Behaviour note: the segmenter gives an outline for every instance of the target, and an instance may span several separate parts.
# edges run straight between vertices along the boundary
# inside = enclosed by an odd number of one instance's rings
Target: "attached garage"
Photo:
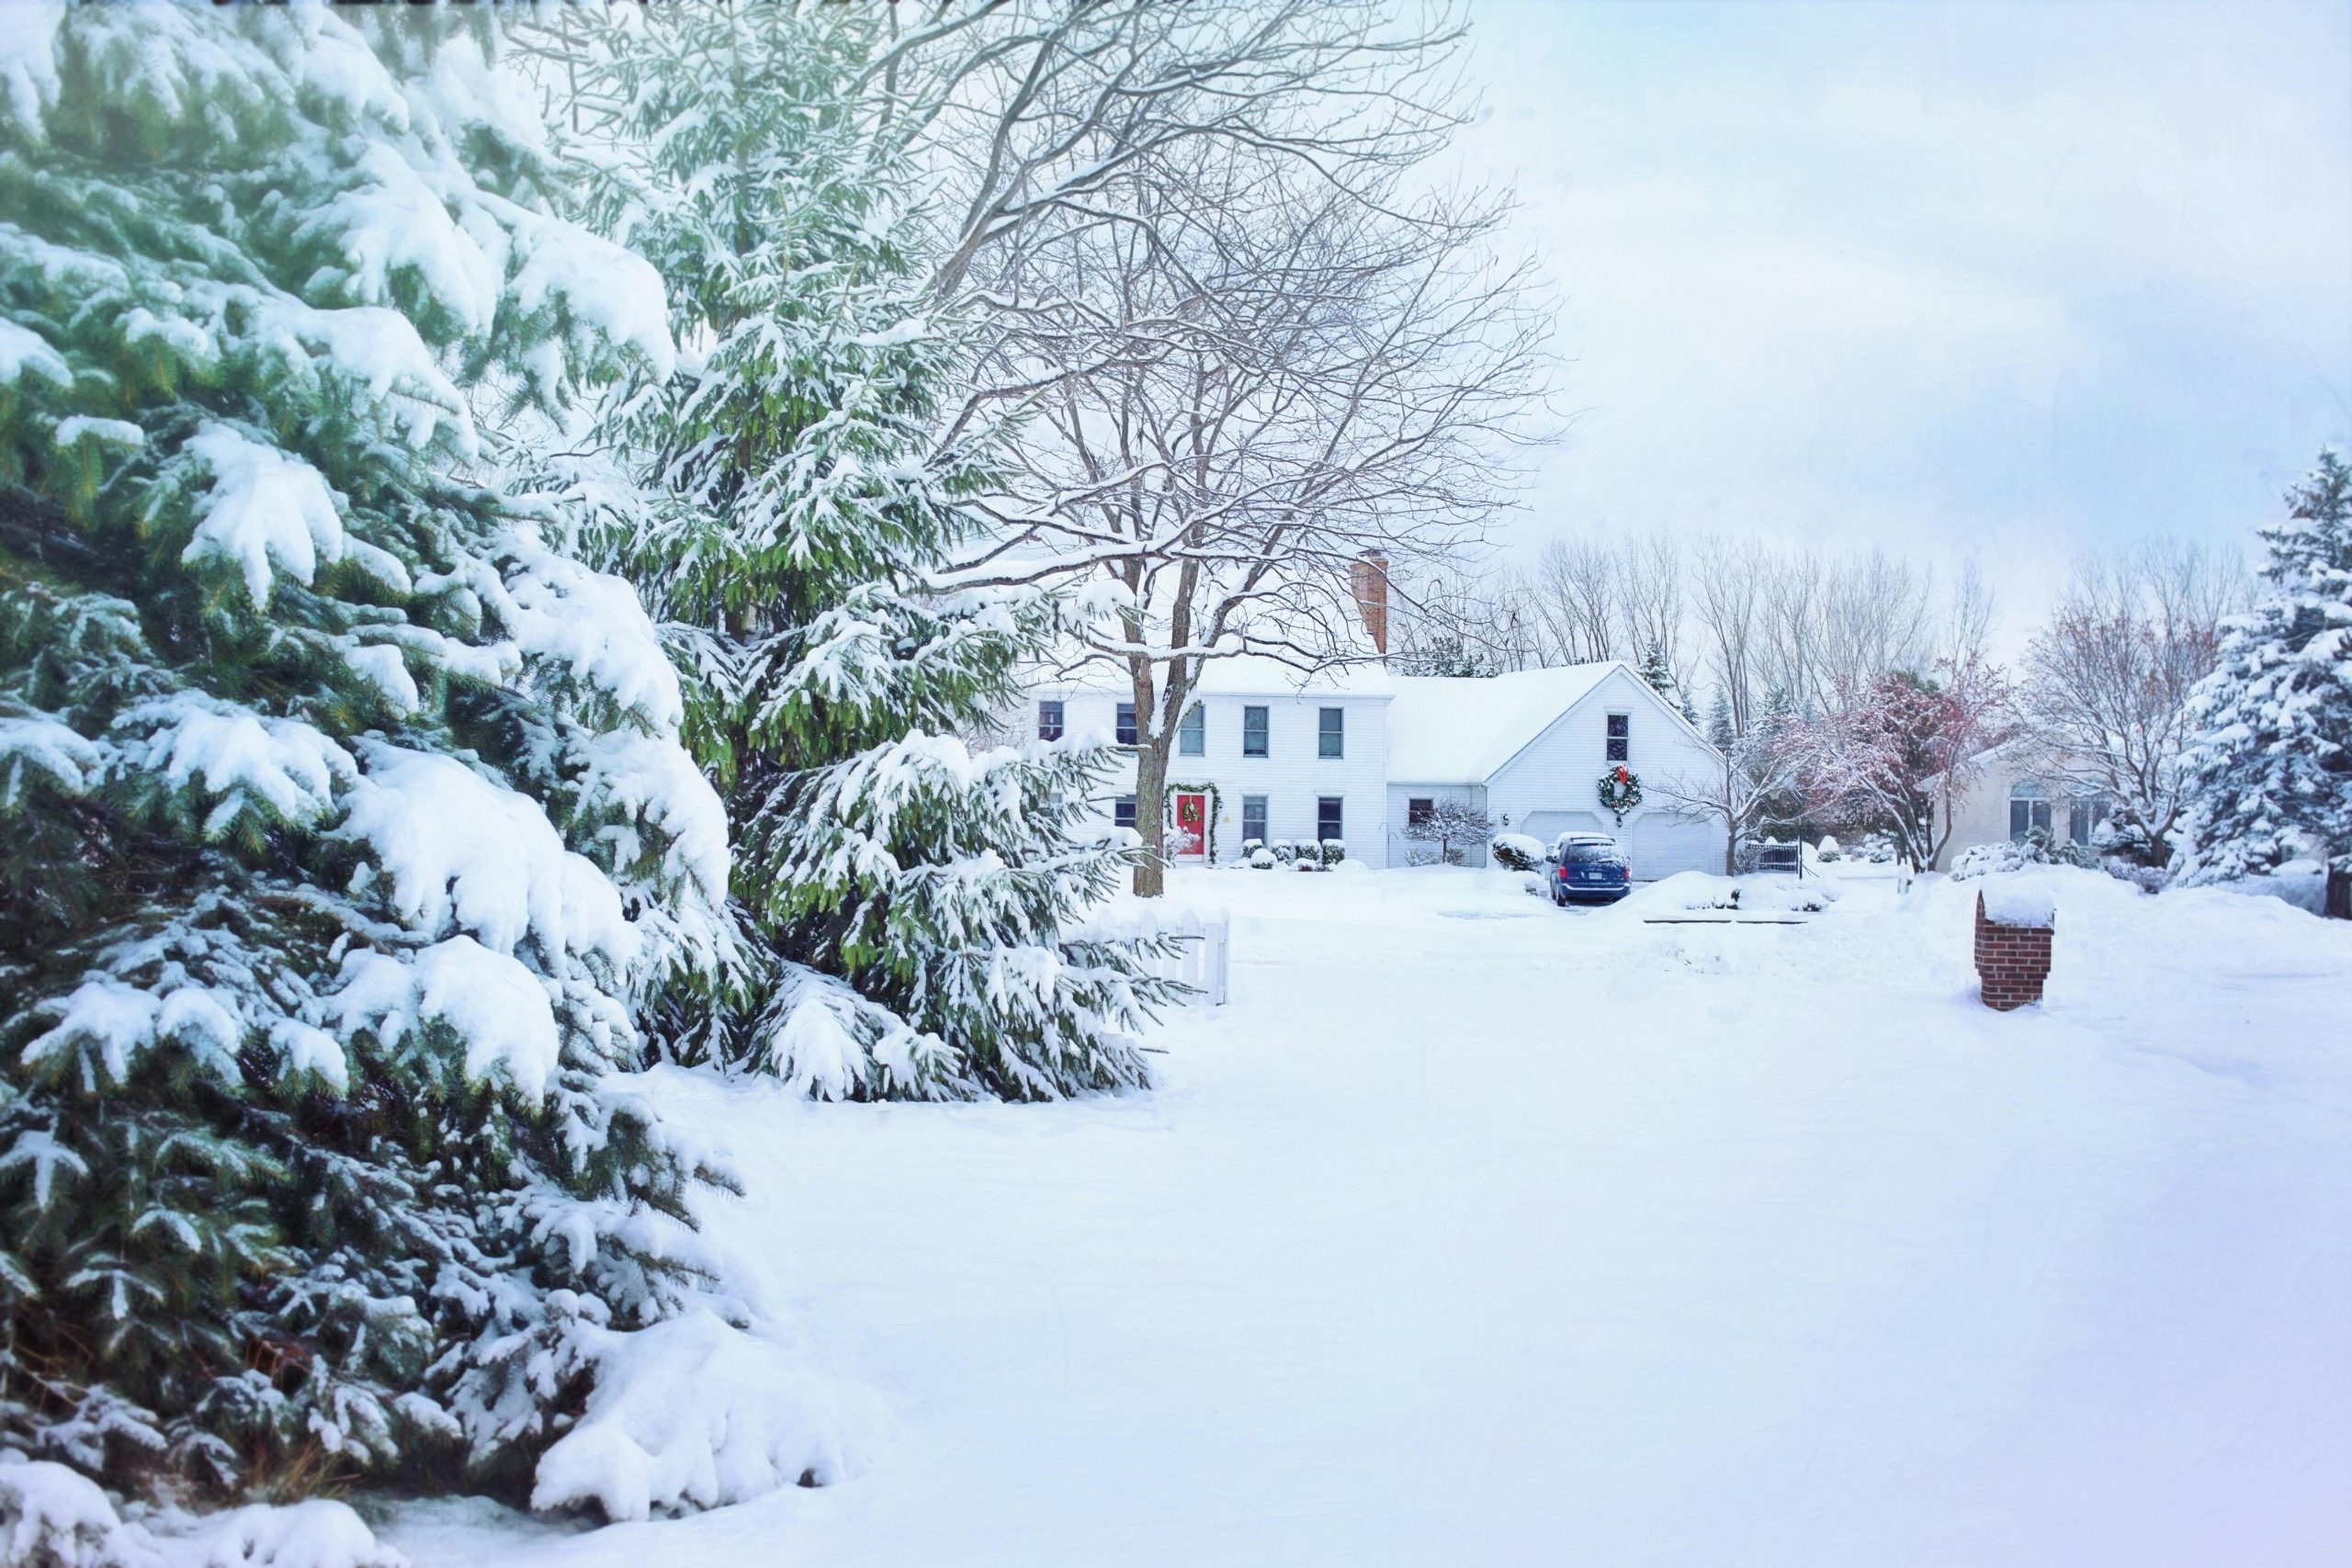
[[[1665,803],[1700,795],[1722,770],[1722,758],[1687,719],[1623,662],[1608,662],[1477,678],[1396,676],[1388,716],[1389,784],[1394,819],[1396,798],[1457,789],[1476,790],[1494,826],[1550,843],[1569,831],[1607,833],[1625,844],[1638,881],[1690,870],[1721,872],[1724,848],[1719,828],[1707,817],[1679,815]],[[1621,826],[1601,801],[1600,781],[1623,769],[1642,784],[1646,798]]]
[[[1702,818],[1682,818],[1660,811],[1645,811],[1633,820],[1623,836],[1637,881],[1651,881],[1681,872],[1695,871],[1721,874],[1724,869],[1724,839],[1719,825]]]
[[[1510,829],[1536,838],[1548,847],[1564,834],[1571,832],[1614,833],[1605,819],[1592,812],[1552,810],[1531,812],[1523,821]]]

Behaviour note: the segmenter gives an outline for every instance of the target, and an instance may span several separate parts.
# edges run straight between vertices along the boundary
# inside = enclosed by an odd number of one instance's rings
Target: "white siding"
[[[1591,822],[1628,844],[1637,877],[1646,881],[1682,870],[1722,871],[1722,833],[1704,818],[1679,816],[1667,807],[1655,785],[1677,775],[1701,780],[1716,766],[1714,752],[1633,674],[1621,669],[1612,672],[1488,781],[1488,808],[1498,831],[1532,831],[1544,838]],[[1627,765],[1649,786],[1647,801],[1618,825],[1597,803],[1597,783],[1607,768],[1606,716],[1615,710],[1631,717]]]
[[[1386,865],[1389,826],[1385,781],[1385,697],[1308,694],[1256,696],[1213,694],[1201,698],[1205,718],[1205,755],[1187,758],[1174,743],[1169,763],[1169,784],[1215,784],[1221,798],[1214,839],[1219,862],[1238,860],[1243,795],[1267,796],[1269,838],[1295,841],[1317,838],[1318,798],[1333,795],[1342,799],[1343,834],[1349,855],[1376,868]],[[1073,737],[1114,739],[1118,697],[1105,691],[1064,691],[1066,732]],[[1243,706],[1268,707],[1269,755],[1261,759],[1242,756]],[[1319,709],[1333,705],[1344,711],[1344,758],[1325,760],[1318,755]],[[1106,794],[1102,814],[1111,815],[1111,798],[1135,789],[1131,768]],[[1027,711],[1026,737],[1035,737],[1035,696]]]

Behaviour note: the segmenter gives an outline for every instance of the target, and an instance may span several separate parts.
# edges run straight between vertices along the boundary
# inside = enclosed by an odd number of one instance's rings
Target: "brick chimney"
[[[1351,586],[1365,630],[1378,653],[1385,657],[1388,638],[1388,595],[1387,561],[1385,555],[1376,551],[1366,551],[1351,564]]]

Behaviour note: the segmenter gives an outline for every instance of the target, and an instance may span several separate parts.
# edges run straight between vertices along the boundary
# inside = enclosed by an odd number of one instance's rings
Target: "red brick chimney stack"
[[[1377,551],[1366,551],[1351,564],[1351,585],[1364,628],[1378,653],[1385,657],[1388,638],[1388,586],[1386,556]]]

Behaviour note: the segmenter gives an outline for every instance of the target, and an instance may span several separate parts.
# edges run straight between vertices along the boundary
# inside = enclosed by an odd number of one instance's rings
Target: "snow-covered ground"
[[[1176,897],[1233,908],[1233,1002],[1161,1030],[1165,1086],[1153,1096],[1051,1107],[807,1107],[768,1085],[659,1074],[666,1107],[730,1149],[750,1191],[707,1204],[708,1219],[824,1369],[875,1390],[892,1416],[860,1478],[695,1517],[582,1531],[462,1502],[409,1506],[384,1530],[420,1566],[707,1564],[1804,1564],[2297,1565],[2352,1562],[2352,933],[2270,900],[2198,892],[2147,898],[2092,873],[2055,873],[2060,927],[2047,1005],[2004,1017],[1973,1000],[1967,886],[1859,879],[1809,925],[1646,925],[1640,907],[1560,912],[1502,873],[1180,874]]]

